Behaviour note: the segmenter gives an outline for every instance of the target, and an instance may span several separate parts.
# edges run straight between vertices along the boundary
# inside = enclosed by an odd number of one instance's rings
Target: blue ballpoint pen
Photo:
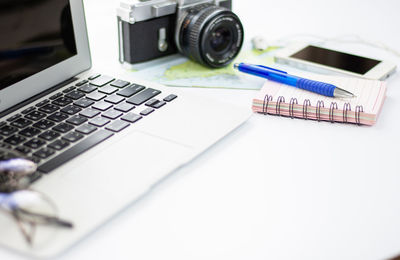
[[[234,64],[234,68],[242,72],[261,77],[274,81],[292,86],[330,97],[335,97],[344,98],[355,97],[355,95],[351,93],[332,84],[322,82],[303,78],[296,76],[288,74],[287,72],[264,66],[260,65],[255,65],[243,63]]]

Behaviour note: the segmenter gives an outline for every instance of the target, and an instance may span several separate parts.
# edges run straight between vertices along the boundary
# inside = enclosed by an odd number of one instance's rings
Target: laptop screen
[[[0,90],[1,90],[50,67],[77,54],[77,51],[72,22],[69,0],[2,0],[0,3],[0,33],[1,37],[0,46]]]

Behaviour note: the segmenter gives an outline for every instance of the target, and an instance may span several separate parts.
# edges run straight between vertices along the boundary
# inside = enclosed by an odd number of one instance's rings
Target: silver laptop
[[[42,193],[56,205],[60,217],[73,223],[73,229],[36,226],[33,247],[27,243],[13,218],[0,211],[0,245],[26,254],[41,257],[57,255],[146,193],[174,170],[187,163],[249,118],[252,111],[192,95],[189,89],[185,91],[139,80],[104,71],[92,71],[82,0],[44,0],[40,1],[1,1],[0,6],[0,31],[2,38],[0,45],[0,145],[23,154],[38,164],[38,172],[31,176],[31,188]],[[36,245],[35,240],[44,242]]]

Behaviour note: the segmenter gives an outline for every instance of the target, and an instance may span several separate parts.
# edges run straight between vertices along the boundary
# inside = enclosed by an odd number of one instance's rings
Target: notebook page
[[[331,102],[336,102],[339,109],[343,109],[345,103],[349,103],[353,111],[356,106],[362,105],[365,113],[372,114],[377,114],[379,111],[383,103],[386,91],[386,83],[382,81],[357,78],[329,76],[310,74],[306,73],[303,77],[333,84],[354,94],[357,97],[351,98],[331,98],[308,91],[272,81],[267,80],[257,96],[256,99],[263,100],[266,94],[273,96],[273,101],[277,100],[279,96],[283,96],[288,103],[291,98],[296,98],[301,105],[305,99],[309,99],[311,103],[311,106],[316,106],[318,101],[323,101],[325,106],[329,108]]]

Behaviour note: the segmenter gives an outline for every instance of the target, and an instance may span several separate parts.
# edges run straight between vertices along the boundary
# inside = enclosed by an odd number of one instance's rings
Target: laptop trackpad
[[[175,143],[137,131],[128,128],[124,134],[114,136],[100,145],[93,148],[59,168],[38,183],[38,189],[55,196],[60,196],[60,201],[70,200],[71,195],[70,188],[74,190],[74,194],[85,193],[90,185],[90,191],[98,190],[100,191],[95,193],[99,200],[99,194],[107,194],[103,199],[115,201],[121,200],[123,201],[144,191],[167,174],[186,162],[193,155],[193,151],[188,147]],[[77,205],[85,205],[85,203],[80,203]],[[51,184],[47,182],[56,182]]]

